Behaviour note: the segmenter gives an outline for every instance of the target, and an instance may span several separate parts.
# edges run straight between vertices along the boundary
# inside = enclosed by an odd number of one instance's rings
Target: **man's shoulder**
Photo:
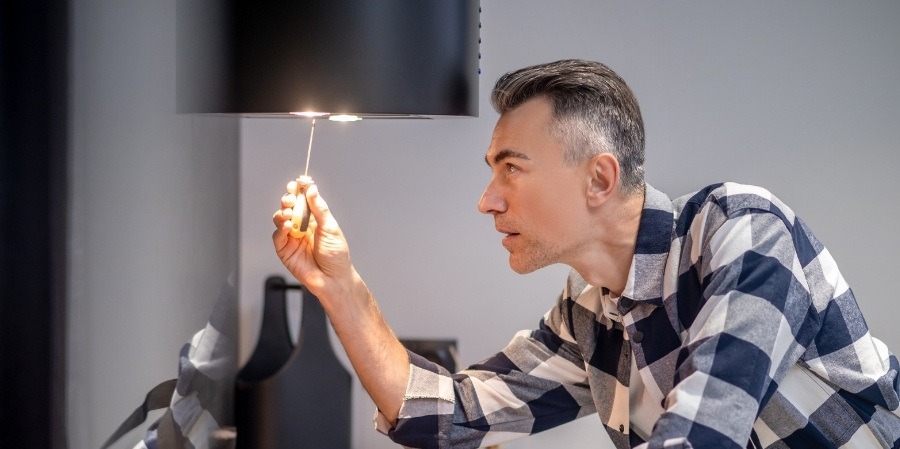
[[[706,208],[718,208],[726,217],[733,217],[757,211],[774,213],[789,223],[795,221],[793,211],[770,191],[764,187],[734,182],[724,182],[707,186],[695,192],[679,197],[673,201],[673,208],[677,215],[688,214],[692,216],[702,211]]]

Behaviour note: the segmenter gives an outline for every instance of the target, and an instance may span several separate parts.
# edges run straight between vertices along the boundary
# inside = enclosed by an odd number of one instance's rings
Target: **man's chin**
[[[533,272],[547,265],[548,264],[543,264],[537,263],[533,260],[521,260],[517,258],[512,254],[510,254],[509,261],[509,265],[512,270],[518,274],[528,274]]]

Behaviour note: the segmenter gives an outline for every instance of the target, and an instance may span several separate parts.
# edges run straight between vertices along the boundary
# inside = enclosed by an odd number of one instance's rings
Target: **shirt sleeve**
[[[575,343],[560,338],[559,305],[542,319],[537,330],[518,332],[507,347],[495,355],[456,374],[452,374],[442,367],[410,352],[410,378],[395,429],[391,429],[385,418],[376,413],[376,428],[394,441],[407,447],[424,448],[474,448],[501,443],[545,430],[595,412],[582,359]]]
[[[692,230],[693,244],[690,256],[701,284],[701,305],[694,321],[690,323],[676,363],[673,389],[666,398],[667,411],[660,417],[647,444],[648,448],[746,447],[757,413],[782,374],[794,364],[804,350],[806,335],[817,330],[817,320],[810,313],[811,299],[803,272],[798,263],[791,235],[779,217],[770,213],[748,213],[726,220],[706,237],[696,224],[708,224],[709,220],[696,219]]]
[[[833,368],[856,373],[856,384],[848,387],[856,392],[881,382],[881,391],[891,391],[891,365],[897,362],[887,351],[867,361],[859,357],[849,357],[848,351],[878,344],[868,334],[856,303],[828,254],[799,220],[789,221],[777,213],[755,210],[729,217],[717,228],[704,230],[702,222],[693,232],[698,242],[693,245],[691,256],[702,293],[699,310],[689,327],[675,366],[674,387],[666,399],[667,410],[658,421],[650,438],[643,448],[747,447],[757,417],[789,370],[799,363],[807,367],[815,359],[817,342],[842,342],[834,349],[843,360],[834,360]],[[874,402],[889,406],[896,398],[881,397]]]

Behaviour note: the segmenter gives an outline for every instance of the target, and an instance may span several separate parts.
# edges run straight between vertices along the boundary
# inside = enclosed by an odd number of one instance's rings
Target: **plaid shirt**
[[[490,445],[541,431],[596,412],[617,448],[780,447],[900,447],[900,416],[890,411],[898,408],[898,362],[885,345],[870,335],[855,299],[829,253],[795,214],[765,189],[726,182],[673,201],[648,185],[631,272],[618,304],[621,321],[610,320],[595,295],[582,294],[587,284],[573,271],[555,307],[544,316],[537,330],[520,332],[503,351],[455,375],[412,353],[410,381],[396,427],[390,430],[383,416],[376,415],[377,427],[403,446],[430,448],[472,448]],[[631,428],[636,414],[649,412],[652,406],[629,410],[629,382],[634,363],[644,384],[643,396],[661,404],[655,427],[646,443]]]

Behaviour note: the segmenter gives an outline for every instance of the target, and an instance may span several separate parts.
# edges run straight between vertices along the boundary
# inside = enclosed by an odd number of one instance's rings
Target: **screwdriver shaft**
[[[314,134],[316,119],[313,117],[311,131],[309,140],[307,157],[306,164],[304,172],[304,176],[308,176],[308,171],[309,165]]]

